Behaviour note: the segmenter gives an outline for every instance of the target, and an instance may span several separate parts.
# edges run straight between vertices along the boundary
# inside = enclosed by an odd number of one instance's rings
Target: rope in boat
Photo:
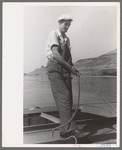
[[[51,133],[52,134],[52,138],[53,136],[54,131],[67,125],[72,121],[77,112],[79,106],[80,96],[80,74],[78,72],[78,100],[75,111],[70,120],[66,123],[53,129]],[[74,136],[70,136],[67,138],[65,139],[71,139],[69,138],[74,137],[75,141],[75,145],[77,142],[77,138]]]
[[[64,124],[53,129],[51,133],[52,134],[52,138],[53,136],[54,131],[65,126],[71,122],[76,114],[79,106],[80,96],[80,76],[82,76],[79,72],[78,74],[78,100],[76,108],[74,113],[70,120],[65,124]],[[81,78],[94,92],[103,100],[110,106],[112,110],[116,113],[116,112],[110,104],[109,102],[108,102],[100,95],[86,82],[83,78]],[[70,136],[67,138],[65,139],[71,139],[69,138],[74,137],[75,141],[75,145],[77,142],[77,138],[74,136]]]

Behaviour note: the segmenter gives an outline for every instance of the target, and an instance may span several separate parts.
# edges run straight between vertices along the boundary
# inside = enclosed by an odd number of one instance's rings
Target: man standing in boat
[[[58,29],[55,31],[51,31],[48,37],[48,39],[46,45],[45,52],[48,59],[47,68],[48,73],[48,77],[50,81],[51,85],[51,87],[54,99],[58,108],[59,113],[60,117],[60,125],[66,124],[71,118],[72,116],[72,107],[73,103],[72,98],[72,92],[71,77],[71,73],[72,73],[77,76],[78,72],[75,68],[72,62],[71,50],[70,45],[70,41],[68,37],[67,37],[65,33],[67,32],[73,20],[69,15],[65,14],[63,15],[61,15],[58,19]],[[74,120],[72,120],[69,124],[61,128],[60,129],[60,136],[65,138],[72,135],[76,137],[76,138],[80,138],[86,135],[79,130],[78,130],[77,126]]]

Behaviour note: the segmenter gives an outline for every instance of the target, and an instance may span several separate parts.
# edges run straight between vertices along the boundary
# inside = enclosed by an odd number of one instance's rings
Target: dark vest
[[[59,52],[63,59],[70,65],[72,65],[72,59],[70,51],[68,44],[69,43],[65,43],[63,40],[63,43],[58,35],[59,47]],[[67,76],[66,77],[70,75],[70,74],[66,69],[62,68],[62,70],[63,76]]]

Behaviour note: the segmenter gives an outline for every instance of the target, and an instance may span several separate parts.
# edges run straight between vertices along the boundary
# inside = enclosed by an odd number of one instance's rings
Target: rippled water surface
[[[116,85],[117,87],[116,80],[118,78],[114,77],[81,77],[80,84],[81,85],[80,88],[80,102],[81,104],[96,103],[100,103],[104,101],[97,95],[103,96],[101,97],[105,99],[105,100],[112,103],[116,103],[116,89],[117,91]],[[47,107],[54,106],[55,104],[52,94],[50,86],[50,83],[46,75],[26,76],[28,75],[24,76],[24,105],[24,109],[34,107],[32,106]],[[78,90],[78,81],[76,76],[74,76],[72,81],[73,95],[74,104],[78,103],[77,102]]]

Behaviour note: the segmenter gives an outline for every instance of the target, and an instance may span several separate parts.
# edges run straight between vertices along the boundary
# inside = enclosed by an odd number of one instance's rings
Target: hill
[[[101,75],[105,75],[116,76],[117,72],[117,49],[114,50],[109,52],[98,57],[85,59],[79,60],[74,64],[75,66],[79,71],[83,75],[91,76],[92,75],[96,76]]]
[[[47,73],[47,68],[42,65],[40,68],[38,68],[31,72],[26,75],[46,75]]]
[[[75,64],[74,62],[75,67],[79,70],[80,73],[82,73],[82,75],[87,76],[99,76],[103,75],[116,76],[117,72],[117,49],[116,49],[114,50],[113,50],[109,52],[98,57],[85,59],[78,60]],[[46,75],[47,73],[47,68],[43,66],[39,67],[41,68],[38,68],[31,72],[27,74],[24,75]]]

